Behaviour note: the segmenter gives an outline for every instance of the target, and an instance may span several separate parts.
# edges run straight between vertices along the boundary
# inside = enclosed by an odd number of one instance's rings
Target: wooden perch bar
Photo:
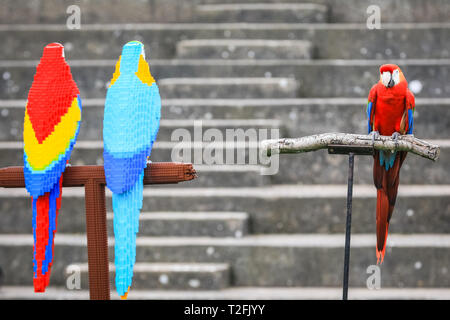
[[[195,170],[191,164],[183,163],[160,162],[162,163],[150,163],[145,170],[144,175],[144,185],[153,184],[168,184],[177,183],[194,179],[196,175]],[[63,177],[63,187],[77,187],[84,186],[88,180],[94,179],[98,184],[106,184],[103,166],[98,166],[90,165],[88,166],[70,166],[66,168]],[[0,187],[9,188],[24,188],[25,184],[23,171],[23,167],[8,167],[0,169]]]
[[[396,141],[389,136],[381,136],[373,141],[371,135],[363,135],[344,133],[325,133],[314,135],[291,139],[287,138],[276,140],[268,140],[262,141],[261,145],[269,157],[275,153],[285,154],[288,153],[301,153],[330,148],[335,145],[362,147],[371,148],[379,150],[392,151],[407,151],[428,159],[435,161],[438,159],[440,152],[439,146],[431,144],[425,141],[418,139],[411,135],[404,135],[399,137]]]

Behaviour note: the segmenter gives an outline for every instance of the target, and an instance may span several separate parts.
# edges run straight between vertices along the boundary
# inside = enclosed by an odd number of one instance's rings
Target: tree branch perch
[[[390,136],[381,136],[373,142],[371,135],[363,135],[344,133],[324,133],[322,134],[314,135],[291,139],[287,138],[276,140],[266,140],[262,141],[261,146],[268,156],[270,156],[275,153],[285,154],[288,153],[300,153],[314,151],[327,148],[334,145],[344,145],[351,146],[372,147],[377,150],[394,151],[407,151],[428,159],[435,161],[438,159],[440,152],[439,146],[431,144],[425,141],[416,138],[412,135],[404,135],[399,137],[397,141],[393,140]]]

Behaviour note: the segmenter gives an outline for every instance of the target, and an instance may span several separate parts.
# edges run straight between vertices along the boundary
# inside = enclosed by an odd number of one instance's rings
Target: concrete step
[[[226,129],[241,128],[245,130],[249,128],[280,128],[280,136],[287,137],[297,137],[326,132],[349,132],[362,133],[367,132],[366,112],[367,98],[341,98],[307,99],[163,99],[162,104],[162,118],[157,141],[170,141],[174,129],[185,128],[193,135],[193,121],[202,120],[201,124],[203,129],[215,128],[226,134]],[[432,139],[447,139],[450,135],[450,98],[416,98],[414,132],[419,137],[425,136]],[[24,109],[27,100],[0,100],[0,141],[22,141]],[[78,140],[94,140],[101,139],[102,135],[99,125],[103,121],[104,99],[83,99],[82,125]]]
[[[294,79],[286,78],[211,78],[168,78],[159,80],[158,84],[162,98],[174,99],[175,98],[238,98],[242,99],[258,97],[265,98],[292,98],[296,97],[298,89],[298,84]]]
[[[140,216],[139,235],[154,236],[162,236],[199,237],[203,236],[216,237],[234,237],[239,238],[248,234],[248,215],[243,212],[184,212],[164,211],[162,212],[142,212]],[[109,230],[113,230],[113,214],[112,212],[107,215]]]
[[[234,287],[216,291],[179,290],[175,291],[161,290],[131,290],[128,297],[129,300],[247,300],[338,300],[342,299],[342,288],[336,287],[332,288],[328,287],[307,287]],[[443,288],[382,288],[378,290],[370,290],[363,287],[361,288],[349,288],[349,299],[354,300],[446,300],[450,299],[450,290]],[[89,299],[89,292],[86,290],[69,290],[65,288],[51,286],[47,288],[45,293],[35,294],[33,287],[19,286],[7,286],[0,289],[0,299],[4,300],[13,299],[20,299],[59,300],[63,299],[78,300],[85,300]],[[119,297],[113,289],[111,292],[111,299],[118,301]]]
[[[328,11],[326,6],[317,4],[303,3],[298,4],[288,3],[251,3],[229,4],[223,3],[219,4],[201,5],[197,6],[197,16],[200,21],[205,22],[278,22],[301,23],[324,23],[328,21]]]
[[[367,132],[366,112],[367,104],[367,98],[302,98],[294,99],[192,99],[167,100],[163,101],[162,119],[210,119],[214,118],[223,119],[278,119],[283,125],[281,129],[287,130],[279,134],[291,137],[297,137],[330,131],[343,132],[358,132],[363,133]],[[450,98],[417,98],[414,116],[414,131],[417,136],[426,136],[433,139],[445,139],[450,136]],[[85,114],[93,111],[84,109]],[[97,105],[103,108],[102,104],[98,103]]]
[[[190,187],[215,187],[219,185],[225,187],[258,186],[262,186],[270,183],[270,179],[261,173],[267,170],[256,163],[250,165],[248,158],[244,164],[237,164],[237,154],[245,156],[245,150],[242,148],[235,152],[234,160],[229,155],[227,165],[226,150],[223,155],[219,160],[220,151],[209,150],[205,143],[205,149],[200,151],[204,162],[195,166],[198,175],[195,180],[188,182]],[[71,164],[78,165],[96,164],[103,165],[103,151],[101,142],[94,143],[96,146],[91,146],[92,142],[84,141],[78,141],[80,147],[78,155],[74,153],[71,158]],[[11,149],[11,143],[7,142],[3,143],[0,142],[0,150],[2,150],[2,145],[8,144],[4,150],[6,158],[0,159],[0,165],[6,164],[0,167],[23,165],[23,152],[20,148],[21,142],[14,143],[14,149]],[[188,151],[183,151],[182,147],[175,149],[178,143],[166,142],[161,145],[164,156],[169,156],[163,161],[171,161],[180,162],[187,158]],[[173,185],[162,185],[153,187],[162,187],[179,188],[184,186],[184,183]],[[206,162],[218,160],[223,162],[209,164]],[[257,151],[255,151],[253,156],[258,157]],[[156,159],[161,157],[155,156],[151,157]],[[157,146],[153,146],[155,151]],[[192,157],[191,162],[195,159]],[[160,160],[152,160],[156,162]],[[229,148],[228,150],[234,151]]]
[[[184,141],[193,137],[185,137],[181,142],[170,142],[158,141],[154,143],[151,160],[155,162],[173,161],[178,162],[190,162],[196,165],[248,165],[252,166],[266,164],[266,174],[275,183],[333,184],[346,183],[347,179],[347,157],[339,155],[329,155],[325,149],[300,155],[281,155],[279,159],[266,157],[261,154],[256,141],[244,143],[228,141],[222,142],[203,142],[190,140]],[[409,155],[402,168],[401,182],[405,184],[450,184],[450,144],[448,140],[433,140],[419,137],[441,147],[440,157],[436,162],[414,155]],[[77,141],[69,162],[73,165],[82,165],[103,164],[103,145],[101,141]],[[23,147],[21,142],[0,142],[0,150],[2,154],[0,161],[0,167],[23,165]],[[355,183],[372,183],[372,160],[369,156],[358,157],[355,172]],[[254,131],[254,138],[264,139],[274,137],[273,135],[264,135],[260,132]],[[251,134],[241,131],[243,139],[253,138]],[[213,185],[207,182],[199,180],[199,184]],[[221,185],[221,181],[216,181],[216,186]],[[249,167],[247,171],[251,171],[254,167]],[[228,168],[222,168],[226,170],[217,170],[225,172]]]
[[[258,165],[242,165],[232,164],[212,165],[200,164],[195,166],[197,177],[194,181],[189,181],[189,188],[195,188],[216,187],[219,185],[225,187],[240,187],[244,186],[259,187],[269,185],[271,184],[271,179],[267,176],[262,174],[266,168]],[[182,183],[174,185],[155,185],[156,188],[181,188],[186,187],[186,184]]]
[[[348,157],[337,155],[329,155],[326,149],[317,152],[300,155],[281,155],[279,162],[279,169],[277,175],[270,176],[272,184],[289,183],[326,183],[325,181],[332,183],[346,183],[347,177]],[[401,169],[400,180],[401,184],[446,184],[450,182],[450,175],[446,174],[450,171],[450,149],[444,146],[440,159],[436,162],[411,154],[408,155]],[[354,182],[362,184],[373,184],[373,158],[370,156],[359,156],[355,162]]]
[[[163,0],[141,1],[116,0],[113,7],[109,0],[87,0],[77,3],[81,10],[81,23],[107,23],[168,22],[197,21],[196,6],[199,2],[195,0],[180,1],[176,0]],[[23,23],[27,24],[46,23],[52,23],[65,24],[69,15],[66,11],[69,6],[75,4],[70,0],[39,0],[35,1],[23,0],[3,0],[0,15],[0,22],[5,23]],[[399,0],[395,2],[388,0],[378,0],[376,4],[380,7],[383,23],[394,22],[448,22],[449,3],[445,0],[426,1],[420,0]],[[302,2],[325,5],[330,8],[330,22],[366,22],[367,16],[367,8],[374,3],[369,0],[349,0],[337,3],[333,0],[302,0]],[[291,3],[298,4],[299,0],[246,0],[245,3]],[[225,0],[207,0],[199,3],[208,4],[223,4]],[[240,0],[227,0],[226,3],[241,4]]]
[[[382,28],[368,33],[366,22],[358,24],[308,24],[286,23],[211,23],[131,24],[83,25],[82,32],[75,32],[64,25],[0,25],[0,36],[7,44],[2,49],[2,59],[7,60],[40,59],[44,46],[56,40],[65,45],[65,52],[69,61],[77,59],[119,59],[123,44],[132,40],[141,40],[145,45],[147,59],[170,59],[175,57],[177,45],[182,41],[226,40],[230,41],[241,40],[272,40],[309,41],[314,49],[313,57],[320,59],[439,59],[450,58],[450,52],[446,45],[446,41],[450,36],[450,24],[447,19],[444,23],[383,23]],[[383,22],[388,12],[383,11]],[[263,52],[273,52],[272,48]],[[277,49],[278,54],[285,51]],[[415,45],[420,42],[421,46]]]
[[[141,1],[115,0],[113,6],[109,0],[88,0],[75,2],[68,0],[38,0],[34,1],[22,0],[4,0],[2,4],[2,10],[0,13],[0,21],[3,23],[15,23],[36,24],[40,23],[61,24],[66,25],[66,20],[73,14],[73,10],[68,12],[68,7],[75,4],[80,8],[81,18],[81,24],[88,23],[123,23],[156,22],[192,21],[194,8],[192,1],[163,0]]]
[[[165,78],[236,78],[240,77],[251,78],[257,78],[268,77],[297,79],[299,86],[298,97],[319,97],[323,98],[336,97],[367,97],[369,91],[373,84],[379,81],[379,66],[387,61],[371,60],[233,60],[226,60],[205,59],[201,60],[154,60],[150,62],[152,73],[158,83]],[[428,60],[415,60],[389,61],[393,63],[399,63],[414,92],[418,98],[441,98],[450,97],[450,88],[447,84],[446,78],[450,72],[450,60],[446,59]],[[106,88],[114,70],[115,60],[72,60],[68,57],[74,79],[80,89],[82,97],[97,98],[105,98]],[[36,61],[0,61],[0,99],[25,99],[30,88],[35,70]],[[165,90],[161,90],[161,95],[165,97]]]
[[[430,2],[419,0],[401,0],[394,2],[387,0],[378,0],[376,4],[380,9],[382,16],[382,22],[423,22],[448,21],[450,7],[447,1],[441,0]],[[297,3],[302,2],[325,5],[330,8],[330,22],[365,22],[368,16],[367,9],[369,6],[375,4],[371,0],[349,0],[336,2],[335,0],[245,0],[245,2],[250,4],[259,3],[279,4],[282,3]],[[240,4],[242,0],[201,0],[200,3],[205,4],[221,4],[225,2],[231,4]]]
[[[189,184],[183,184],[185,188],[168,188],[148,187],[144,188],[144,200],[142,212],[157,211],[174,211],[182,213],[186,210],[204,212],[224,211],[245,212],[249,215],[248,231],[252,234],[303,233],[316,233],[327,234],[345,232],[347,185],[277,185],[261,187],[225,187],[191,188]],[[427,185],[409,185],[400,183],[395,210],[391,219],[390,233],[448,233],[450,229],[450,185],[433,186]],[[31,200],[25,189],[0,189],[0,211],[2,218],[1,232],[10,234],[31,232]],[[356,233],[375,233],[376,227],[375,211],[376,203],[376,189],[372,184],[354,186],[352,225],[352,231]],[[64,188],[62,206],[58,221],[58,231],[65,233],[85,233],[84,190],[80,188]],[[111,193],[107,190],[107,210],[111,211]],[[214,234],[223,235],[223,233],[215,232]],[[113,235],[113,229],[108,232]],[[146,236],[143,232],[138,235]]]
[[[288,131],[282,129],[281,120],[268,118],[266,119],[202,119],[196,120],[187,118],[167,119],[163,118],[160,123],[157,139],[163,141],[172,141],[172,135],[179,137],[175,134],[181,130],[190,134],[193,138],[195,129],[205,131],[212,129],[219,130],[225,138],[227,131],[239,129],[247,130],[253,128],[257,130],[264,129],[270,130],[275,128],[279,129],[285,133]],[[21,104],[9,104],[5,101],[5,108],[0,100],[0,141],[23,141],[23,120],[26,101]],[[82,121],[80,132],[77,141],[102,139],[103,135],[102,129],[104,105],[99,104],[94,107],[85,107],[83,100],[82,102],[83,106]],[[165,113],[166,104],[164,102],[162,112]]]
[[[134,268],[133,281],[132,287],[137,290],[141,289],[166,290],[221,290],[227,288],[230,282],[230,272],[228,264],[222,263],[148,263],[143,262],[135,264]],[[81,274],[80,284],[82,289],[88,289],[89,280],[88,277],[88,263],[74,263],[66,268],[67,275],[73,274],[73,270],[79,270]],[[110,273],[110,286],[114,291],[115,285],[115,267],[112,262],[109,267]]]
[[[341,285],[342,277],[344,234],[330,235],[306,234],[302,235],[256,235],[240,238],[185,238],[137,237],[137,262],[154,263],[229,263],[231,272],[231,286],[297,287],[337,287]],[[381,287],[445,288],[449,286],[448,268],[450,261],[450,236],[446,234],[403,235],[391,234],[388,240],[385,259],[381,268]],[[0,235],[0,263],[2,267],[6,286],[14,285],[29,286],[32,282],[32,234],[27,235]],[[66,269],[68,265],[82,261],[87,261],[86,244],[86,236],[58,233],[55,238],[55,250],[51,281],[53,286],[63,286],[66,282]],[[375,246],[375,234],[352,234],[352,256],[350,262],[350,287],[364,287],[369,276],[365,270],[376,263]],[[113,239],[109,239],[110,249],[110,261],[113,261]]]
[[[177,52],[176,57],[183,59],[194,59],[199,57],[217,59],[248,59],[311,59],[313,56],[313,49],[310,41],[288,40],[270,40],[260,39],[256,40],[248,39],[232,39],[228,40],[218,39],[202,39],[198,40],[184,40],[177,43]]]

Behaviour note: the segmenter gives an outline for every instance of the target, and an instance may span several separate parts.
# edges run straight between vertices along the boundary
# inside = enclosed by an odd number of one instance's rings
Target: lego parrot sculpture
[[[33,269],[34,273],[33,282],[35,292],[44,292],[49,283],[51,269],[53,258],[54,240],[57,224],[58,213],[61,205],[62,189],[62,175],[66,167],[79,132],[81,117],[81,101],[78,89],[72,77],[69,66],[66,62],[64,56],[64,47],[58,43],[51,43],[44,48],[42,57],[37,67],[33,82],[29,92],[25,112],[23,137],[24,143],[24,175],[26,188],[32,198],[32,218],[34,245],[33,260]]]
[[[391,64],[387,64],[380,67],[380,81],[372,87],[369,94],[367,110],[368,124],[368,132],[375,140],[379,135],[390,136],[395,140],[401,135],[413,133],[413,114],[415,106],[415,99],[413,94],[408,88],[407,82],[401,70],[397,65]],[[376,219],[376,227],[377,243],[376,247],[377,263],[382,263],[384,258],[386,246],[389,224],[395,205],[399,183],[399,177],[400,169],[408,152],[400,151],[395,152],[375,150],[374,155],[373,174],[374,184],[377,190]]]
[[[132,282],[133,269],[136,258],[136,236],[139,226],[139,216],[143,201],[143,184],[144,170],[147,165],[147,160],[151,153],[152,147],[157,135],[161,114],[161,101],[158,88],[145,59],[144,45],[137,41],[131,41],[124,45],[108,90],[105,103],[103,135],[104,145],[104,165],[107,187],[112,191],[113,221],[115,240],[115,277],[116,289],[121,298],[126,299]]]

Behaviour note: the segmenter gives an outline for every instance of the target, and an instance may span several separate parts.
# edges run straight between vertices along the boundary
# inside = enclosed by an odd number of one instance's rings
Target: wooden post
[[[105,188],[106,183],[103,166],[68,166],[63,175],[63,187],[85,187],[86,232],[87,236],[89,279],[90,300],[110,300],[108,245],[106,211]],[[176,163],[152,163],[148,165],[144,172],[144,184],[174,184],[179,182],[192,180],[197,176],[192,164]],[[23,171],[23,167],[8,167],[0,169],[0,187],[11,188],[25,188],[25,183]]]
[[[108,247],[107,231],[105,193],[105,185],[100,183],[94,179],[89,179],[85,186],[85,200],[86,222],[87,245],[88,251],[88,261],[90,297],[93,300],[110,300],[109,270]]]

